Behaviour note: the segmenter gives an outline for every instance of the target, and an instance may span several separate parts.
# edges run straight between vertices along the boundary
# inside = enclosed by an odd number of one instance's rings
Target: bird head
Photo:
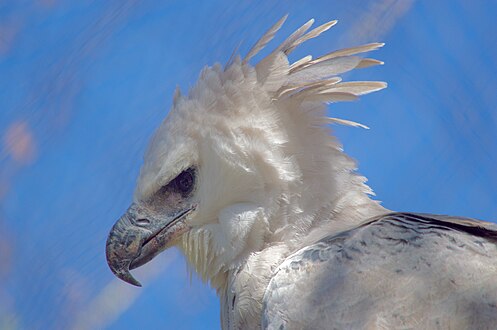
[[[336,21],[329,22],[307,32],[314,20],[309,21],[254,67],[248,61],[269,42],[284,22],[285,17],[278,22],[257,42],[244,59],[236,57],[224,67],[218,64],[203,69],[195,86],[184,97],[177,89],[174,95],[172,108],[152,138],[139,176],[132,205],[113,227],[107,239],[107,259],[112,272],[122,280],[135,285],[140,285],[129,271],[146,263],[168,247],[175,245],[180,247],[195,270],[217,288],[223,274],[241,265],[248,256],[270,245],[300,239],[314,226],[318,212],[333,212],[341,195],[355,187],[363,193],[369,193],[362,177],[353,174],[355,163],[345,155],[327,127],[330,122],[359,125],[349,121],[326,117],[324,103],[356,99],[359,95],[385,88],[382,82],[363,82],[341,83],[338,74],[354,69],[382,63],[375,60],[361,58],[353,55],[378,48],[383,44],[371,44],[332,52],[314,60],[308,56],[290,65],[287,55],[298,45],[330,28]],[[326,202],[317,197],[326,193]]]

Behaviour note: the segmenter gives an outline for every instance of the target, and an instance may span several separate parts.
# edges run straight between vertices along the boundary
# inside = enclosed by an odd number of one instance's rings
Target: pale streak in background
[[[115,321],[123,313],[132,306],[134,302],[146,288],[138,288],[131,286],[116,278],[106,285],[102,289],[91,301],[76,314],[74,323],[71,329],[77,330],[104,329]],[[175,260],[173,254],[166,254],[160,262],[156,262],[149,264],[142,269],[138,269],[136,273],[139,278],[145,282],[151,282],[167,269],[170,264]]]
[[[353,45],[371,42],[381,42],[384,37],[392,30],[395,25],[409,10],[412,7],[414,0],[382,0],[370,4],[370,7],[356,21],[356,23],[345,35],[347,42]]]
[[[9,127],[4,135],[4,151],[7,155],[11,156],[14,161],[21,164],[28,164],[35,160],[36,154],[36,147],[33,135],[30,128],[26,122],[14,122]]]

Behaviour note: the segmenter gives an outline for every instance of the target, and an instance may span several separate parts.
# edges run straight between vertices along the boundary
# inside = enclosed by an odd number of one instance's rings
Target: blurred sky
[[[176,84],[188,91],[204,64],[225,63],[239,42],[242,55],[271,24],[288,12],[290,16],[272,46],[313,16],[319,24],[337,18],[340,23],[323,36],[296,50],[292,60],[309,54],[317,55],[342,47],[376,41],[385,41],[387,46],[371,55],[387,62],[384,66],[346,75],[347,79],[387,80],[389,88],[352,103],[329,106],[332,115],[368,124],[371,130],[337,127],[336,131],[348,152],[359,161],[360,172],[366,175],[377,196],[389,209],[468,216],[494,221],[497,215],[497,1],[450,0],[440,1],[389,0],[253,1],[89,1],[40,0],[36,1],[0,1],[0,329],[198,329],[219,328],[219,304],[215,293],[188,272],[182,255],[171,249],[135,273],[145,287],[136,289],[114,278],[105,261],[105,240],[111,226],[129,204],[147,140],[168,111]]]

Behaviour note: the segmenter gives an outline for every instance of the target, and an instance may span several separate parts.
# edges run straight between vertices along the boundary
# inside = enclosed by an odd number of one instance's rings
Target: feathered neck
[[[272,99],[259,81],[257,72],[247,64],[235,60],[225,72],[216,67],[204,70],[199,85],[203,94],[211,86],[213,81],[231,84],[233,80],[225,80],[227,75],[236,76],[235,72],[244,77],[237,83],[238,91],[229,93],[218,88],[215,93],[220,98],[230,98],[225,103],[235,106],[241,119],[231,126],[219,119],[219,126],[223,125],[222,148],[224,152],[229,151],[231,159],[226,171],[230,171],[235,164],[240,164],[260,182],[256,196],[250,195],[242,202],[253,203],[263,213],[257,221],[265,223],[255,235],[259,236],[262,242],[256,249],[228,257],[223,257],[223,253],[215,240],[216,232],[224,229],[211,223],[205,226],[195,228],[185,235],[181,246],[197,273],[220,292],[226,287],[227,274],[245,263],[250,254],[256,253],[275,245],[284,245],[289,252],[325,235],[347,229],[383,209],[368,196],[373,193],[365,183],[366,179],[356,173],[356,162],[344,153],[340,144],[332,135],[324,104],[309,97],[290,96],[285,98]],[[243,111],[245,100],[250,100],[250,109]],[[202,104],[203,99],[197,96],[194,102]],[[217,125],[214,120],[211,128]],[[244,245],[243,240],[236,243]],[[201,93],[194,89],[193,93]],[[214,108],[219,109],[219,104]]]

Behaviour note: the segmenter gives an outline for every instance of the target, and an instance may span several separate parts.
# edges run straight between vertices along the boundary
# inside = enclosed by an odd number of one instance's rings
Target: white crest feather
[[[289,46],[285,52],[287,55],[291,53],[297,47],[301,44],[308,40],[309,40],[318,36],[332,27],[338,22],[337,20],[333,20],[333,21],[328,22],[314,29],[308,33],[299,38],[290,46]]]
[[[342,49],[328,53],[328,54],[321,56],[307,63],[306,65],[310,65],[314,64],[334,58],[354,55],[371,51],[376,50],[384,46],[384,43],[372,43],[364,45],[348,48]],[[302,67],[297,67],[293,69],[298,71]]]
[[[365,129],[369,129],[369,127],[365,125],[353,121],[337,118],[329,117],[327,119],[329,123],[334,123],[349,126],[356,127],[360,127]]]
[[[249,51],[248,53],[243,60],[244,63],[248,62],[251,58],[261,51],[274,37],[277,31],[279,30],[286,20],[288,16],[288,14],[283,17],[266,32],[256,43]]]
[[[281,51],[287,55],[288,55],[290,51],[293,47],[298,39],[300,39],[307,31],[312,25],[314,23],[314,19],[311,19],[308,21],[289,36],[281,45],[277,47],[275,51]]]
[[[358,96],[367,94],[373,92],[378,91],[387,87],[387,85],[385,82],[373,81],[355,81],[351,82],[345,82],[337,84],[329,88],[324,90],[319,93],[340,92],[350,93]]]
[[[299,66],[307,63],[311,61],[312,60],[312,56],[310,55],[308,55],[304,57],[291,64],[290,68],[290,72],[291,71],[295,68]]]

